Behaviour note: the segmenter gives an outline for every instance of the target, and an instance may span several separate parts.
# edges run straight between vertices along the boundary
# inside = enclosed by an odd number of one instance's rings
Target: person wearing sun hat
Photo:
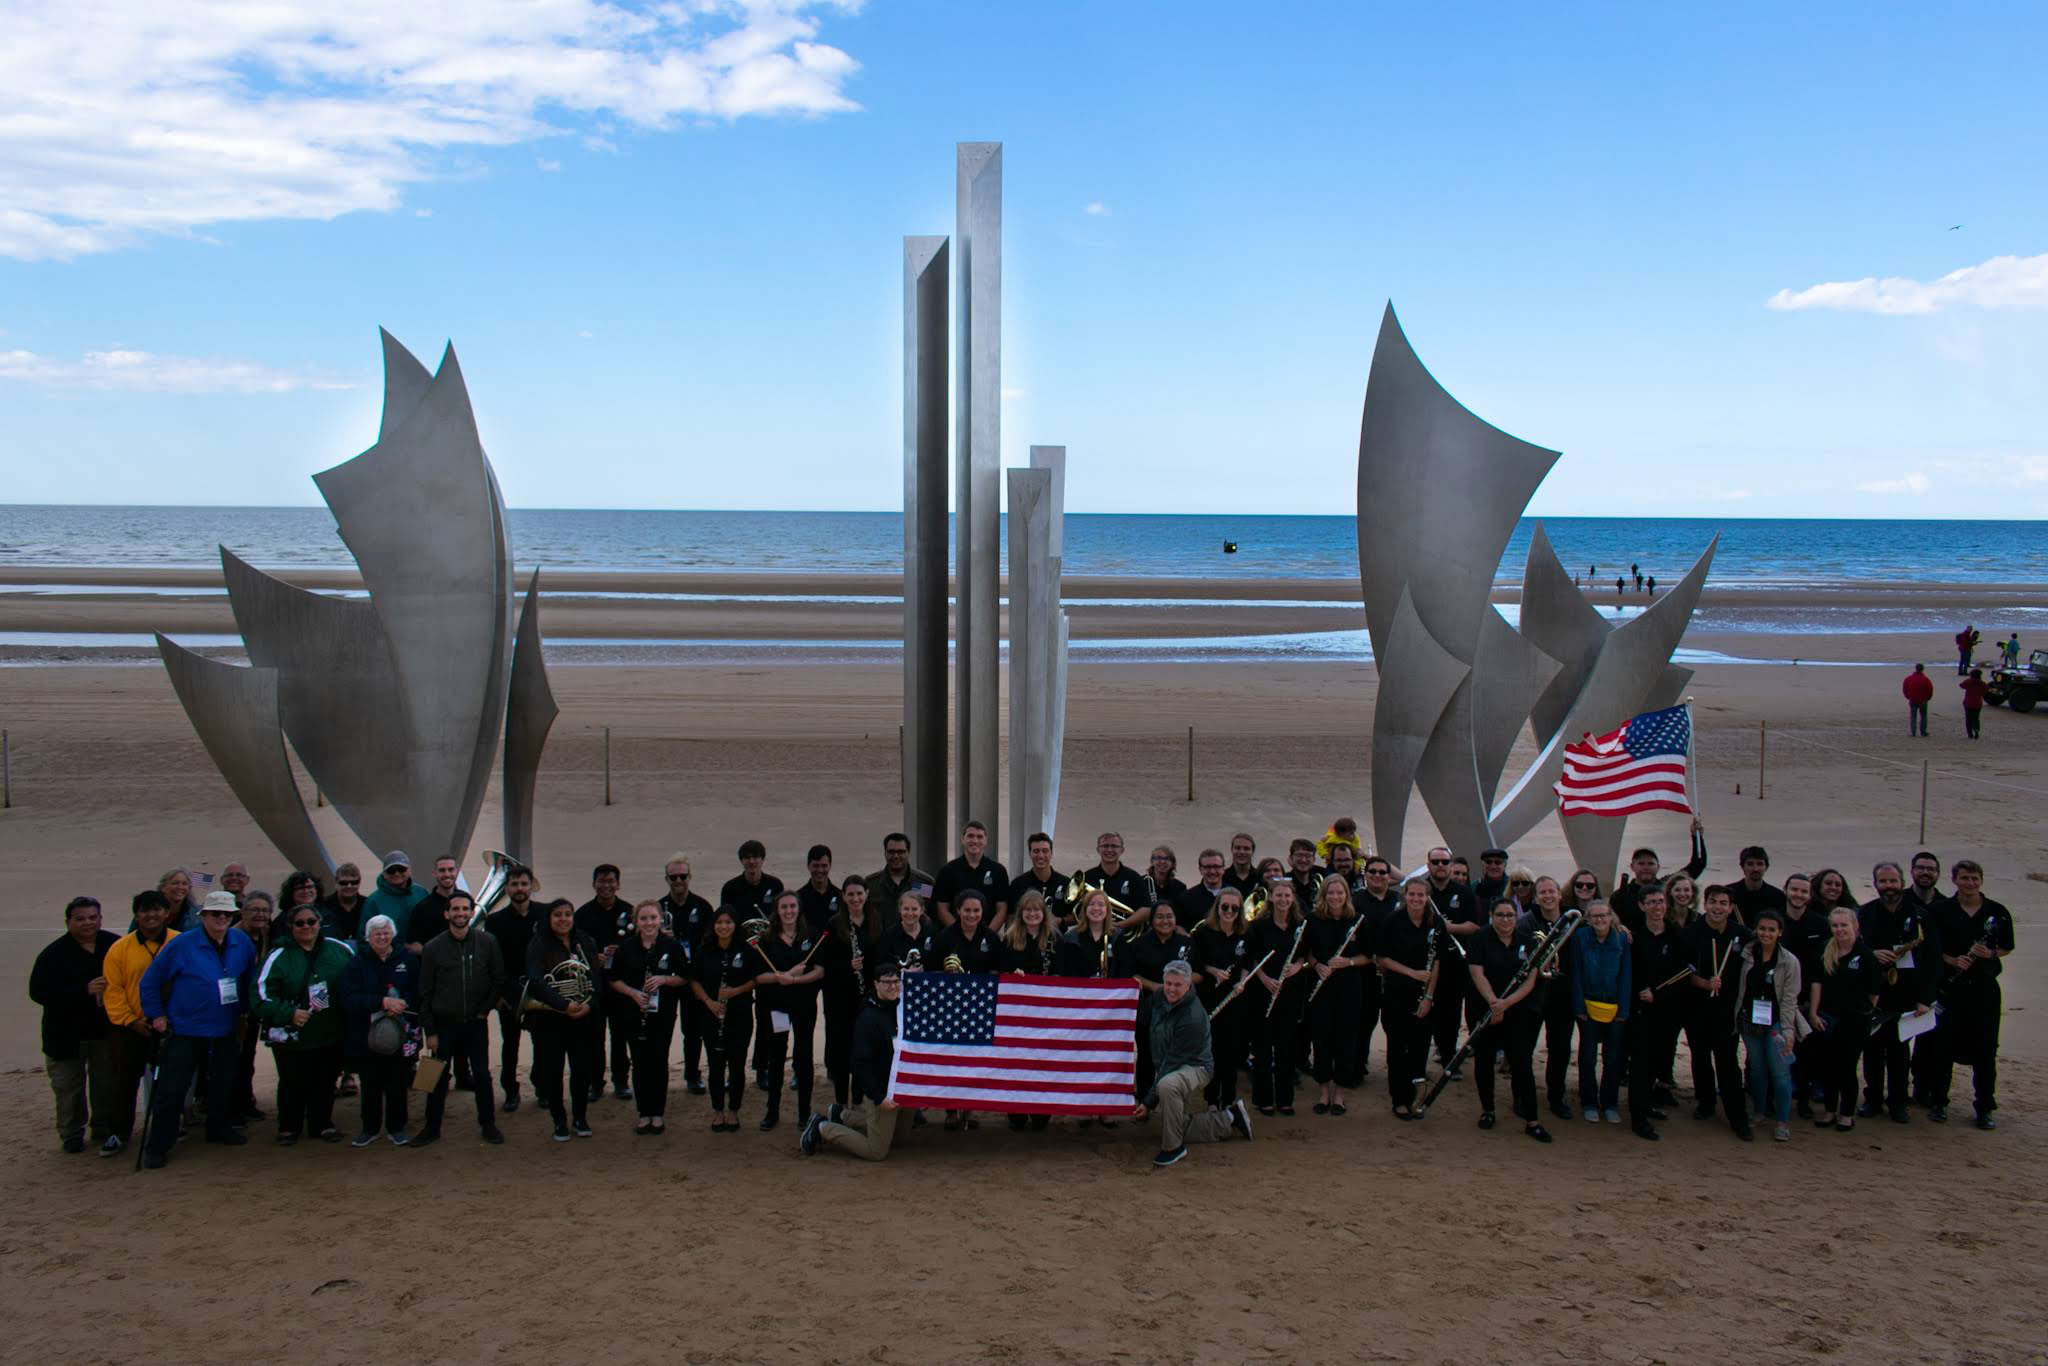
[[[144,1165],[155,1169],[164,1166],[178,1134],[184,1097],[196,1076],[204,1076],[208,1101],[205,1138],[210,1142],[239,1146],[248,1140],[233,1128],[233,1090],[238,1049],[237,1032],[250,1001],[256,968],[255,947],[247,935],[229,923],[238,910],[232,892],[209,892],[201,908],[201,930],[171,939],[151,962],[142,979],[139,995],[143,1015],[163,1042]]]

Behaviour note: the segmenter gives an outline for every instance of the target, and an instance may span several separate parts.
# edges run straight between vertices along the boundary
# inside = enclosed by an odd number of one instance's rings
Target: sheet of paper
[[[792,1029],[790,1016],[784,1012],[771,1010],[770,1015],[772,1033],[788,1033]]]
[[[1931,1010],[1924,1015],[1906,1014],[1901,1016],[1898,1023],[1898,1038],[1902,1041],[1908,1040],[1930,1031],[1936,1027],[1938,1019],[1937,1013]]]

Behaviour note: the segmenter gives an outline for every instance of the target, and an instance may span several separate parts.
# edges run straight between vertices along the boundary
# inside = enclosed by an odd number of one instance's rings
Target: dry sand
[[[268,1123],[237,1153],[187,1143],[164,1173],[57,1152],[31,1008],[19,986],[1,1008],[0,1190],[8,1356],[19,1361],[341,1359],[809,1361],[1071,1360],[2042,1361],[2048,1138],[2041,996],[2048,713],[1986,712],[1984,741],[1970,746],[1940,669],[1933,739],[1908,742],[1891,670],[1709,666],[1699,671],[1700,785],[1716,876],[1731,876],[1738,845],[1768,843],[1780,872],[1829,862],[1854,871],[1916,847],[1922,758],[1932,760],[1929,847],[1986,863],[1989,889],[2018,912],[2020,948],[2007,965],[2000,1132],[1867,1120],[1850,1136],[1797,1127],[1792,1145],[1746,1144],[1680,1113],[1653,1146],[1617,1127],[1559,1123],[1555,1145],[1475,1129],[1470,1083],[1453,1086],[1424,1125],[1388,1118],[1381,1060],[1344,1119],[1266,1120],[1255,1143],[1209,1146],[1165,1174],[1148,1169],[1152,1132],[921,1131],[885,1165],[796,1156],[794,1126],[760,1135],[754,1094],[742,1134],[710,1136],[705,1101],[676,1093],[666,1140],[634,1139],[629,1104],[601,1102],[595,1141],[556,1146],[531,1105],[506,1120],[507,1147],[477,1147],[460,1097],[437,1149],[274,1148]],[[562,710],[541,780],[538,865],[551,890],[578,896],[593,862],[619,861],[630,893],[651,894],[671,850],[691,852],[702,884],[728,877],[739,839],[760,835],[786,878],[812,839],[836,846],[841,870],[868,870],[896,816],[897,670],[794,664],[757,668],[556,668]],[[1373,669],[1350,664],[1128,666],[1076,664],[1058,862],[1071,867],[1102,827],[1120,828],[1137,857],[1161,840],[1192,856],[1243,827],[1271,849],[1346,812],[1364,819]],[[121,903],[168,865],[247,857],[272,887],[283,871],[207,763],[160,670],[143,666],[0,669],[0,721],[12,734],[16,807],[0,816],[10,888],[0,932],[22,974],[76,890]],[[1516,860],[1561,873],[1566,856],[1554,823],[1516,847]],[[1629,832],[1682,862],[1682,818],[1638,818]],[[326,808],[319,822],[340,854],[364,854]],[[1759,720],[1771,730],[1765,800],[1756,797]],[[603,805],[601,727],[611,727],[613,805]],[[1412,859],[1431,835],[1418,803],[1406,841]],[[1773,642],[1736,638],[1730,653],[1778,656]],[[1919,635],[1907,649],[1940,660],[1946,638]],[[1187,800],[1187,726],[1195,727],[1195,801]]]

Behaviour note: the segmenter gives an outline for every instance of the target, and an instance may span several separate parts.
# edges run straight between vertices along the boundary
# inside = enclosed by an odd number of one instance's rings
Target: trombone
[[[1117,899],[1102,888],[1086,883],[1082,873],[1077,871],[1069,881],[1065,894],[1066,902],[1075,907],[1077,923],[1085,919],[1081,912],[1088,894],[1098,890],[1103,892],[1113,917],[1128,921],[1139,913]],[[1145,927],[1141,925],[1121,937],[1120,942],[1128,943],[1137,941]],[[1108,938],[1117,939],[1115,932],[1111,931]]]

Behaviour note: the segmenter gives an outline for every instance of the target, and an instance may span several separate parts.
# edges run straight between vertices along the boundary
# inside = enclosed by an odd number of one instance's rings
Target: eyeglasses
[[[202,910],[201,915],[203,919],[226,919],[230,918],[232,913],[224,910]]]
[[[1582,881],[1573,883],[1575,890],[1597,890],[1597,883],[1592,881]]]
[[[1527,879],[1509,879],[1509,886],[1533,887],[1533,880]]]
[[[303,918],[292,921],[292,928],[313,928],[318,926],[320,922],[317,918]]]
[[[686,872],[681,874],[666,874],[667,881],[685,881],[689,880],[690,874]]]
[[[360,878],[341,878],[337,880],[337,886],[360,886]]]
[[[1429,865],[1434,866],[1447,866],[1451,861],[1446,858],[1431,858],[1427,860]]]

